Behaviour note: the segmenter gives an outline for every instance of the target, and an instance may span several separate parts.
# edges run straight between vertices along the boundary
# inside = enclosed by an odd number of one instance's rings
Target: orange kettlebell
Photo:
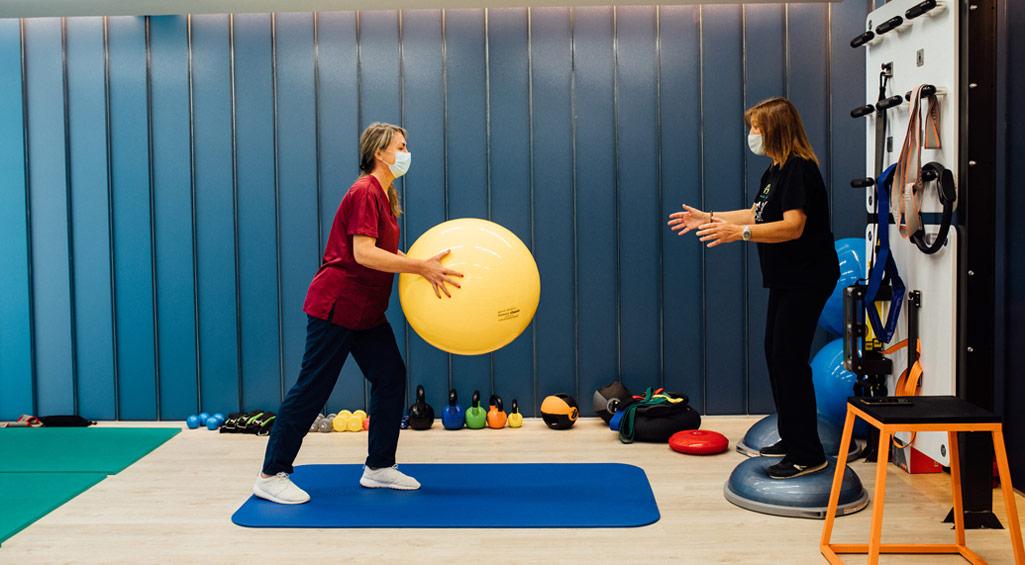
[[[493,429],[503,429],[506,425],[507,419],[507,415],[503,408],[502,399],[497,395],[492,395],[489,402],[490,406],[487,416],[487,426]]]

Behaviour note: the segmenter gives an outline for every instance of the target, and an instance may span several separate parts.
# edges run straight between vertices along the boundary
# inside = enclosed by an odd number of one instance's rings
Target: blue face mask
[[[394,163],[388,165],[390,171],[395,178],[398,178],[407,173],[411,165],[411,153],[407,151],[397,151]]]

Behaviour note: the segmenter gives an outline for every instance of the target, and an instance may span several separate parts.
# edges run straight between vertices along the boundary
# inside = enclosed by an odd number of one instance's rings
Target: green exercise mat
[[[161,445],[179,432],[179,428],[0,428],[0,473],[38,473],[43,472],[116,474]]]
[[[0,517],[0,544],[4,541],[63,504],[106,478],[106,474],[96,473],[0,473]]]

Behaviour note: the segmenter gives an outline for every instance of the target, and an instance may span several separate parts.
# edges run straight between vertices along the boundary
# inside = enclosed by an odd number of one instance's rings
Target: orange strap
[[[917,396],[918,390],[924,370],[921,363],[921,340],[918,340],[916,344],[915,360],[910,369],[905,369],[898,378],[895,387],[894,396]],[[916,434],[913,431],[910,438],[907,442],[903,442],[895,436],[892,437],[892,442],[897,448],[902,449],[914,442]],[[903,340],[884,350],[884,353],[888,355],[908,346],[908,340]]]
[[[907,132],[900,153],[891,190],[899,191],[899,195],[891,195],[891,207],[897,206],[896,220],[901,236],[907,239],[921,228],[920,214],[922,193],[924,186],[921,176],[921,149],[941,149],[938,102],[935,95],[928,96],[925,120],[921,117],[923,85],[919,85],[911,92],[910,108]]]

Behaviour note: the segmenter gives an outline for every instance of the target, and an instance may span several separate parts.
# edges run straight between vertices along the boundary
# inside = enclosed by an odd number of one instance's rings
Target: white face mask
[[[395,178],[398,178],[407,173],[411,165],[411,153],[407,151],[396,151],[395,162],[388,165],[390,171]]]
[[[763,142],[763,138],[761,134],[749,133],[748,136],[748,145],[750,149],[753,153],[757,155],[764,156],[765,154],[764,146]]]

